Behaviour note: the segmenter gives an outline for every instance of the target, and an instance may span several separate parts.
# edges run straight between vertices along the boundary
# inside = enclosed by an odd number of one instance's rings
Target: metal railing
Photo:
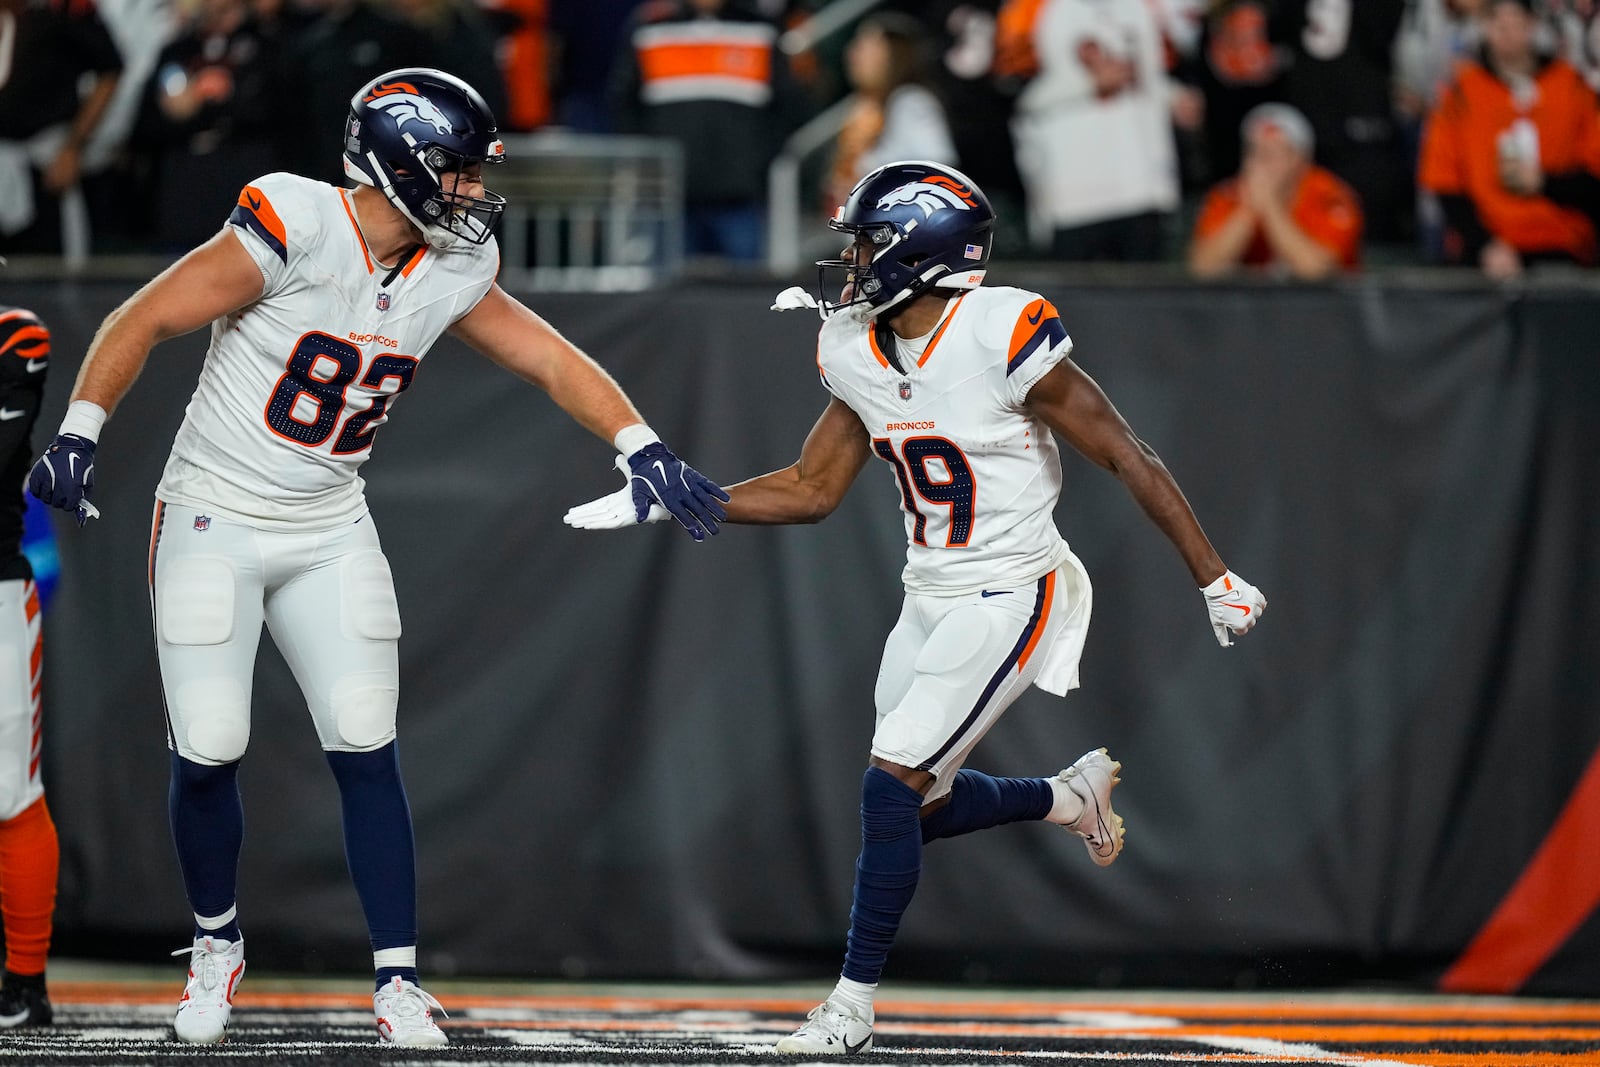
[[[490,177],[494,188],[509,199],[501,227],[502,284],[522,290],[600,291],[637,291],[661,285],[678,275],[683,261],[684,168],[681,147],[674,142],[650,138],[550,132],[506,137],[507,162]]]

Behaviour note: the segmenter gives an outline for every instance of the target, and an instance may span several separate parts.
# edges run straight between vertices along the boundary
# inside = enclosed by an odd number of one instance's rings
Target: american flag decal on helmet
[[[964,257],[971,260],[981,260],[983,255],[983,250],[981,246],[969,243],[965,246]]]

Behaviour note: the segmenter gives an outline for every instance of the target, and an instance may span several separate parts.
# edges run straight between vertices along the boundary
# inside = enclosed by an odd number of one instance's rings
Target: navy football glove
[[[727,517],[719,501],[729,501],[729,495],[719,486],[685,464],[661,442],[657,441],[638,450],[627,458],[631,473],[629,485],[635,510],[636,523],[646,522],[652,505],[662,506],[683,526],[696,541],[703,541],[708,532],[714,535],[718,530],[718,522]]]
[[[68,511],[76,511],[80,527],[91,517],[98,517],[99,512],[89,500],[88,491],[94,484],[93,477],[95,442],[75,434],[58,435],[30,471],[28,485],[30,492],[45,504]]]

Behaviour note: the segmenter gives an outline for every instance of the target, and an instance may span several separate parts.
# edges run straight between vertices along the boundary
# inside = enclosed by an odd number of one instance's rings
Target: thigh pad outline
[[[175,727],[174,732],[179,754],[195,762],[207,765],[220,765],[243,758],[248,744],[250,728],[250,694],[237,680],[229,677],[209,677],[182,682],[172,691],[169,697]]]
[[[347,675],[335,683],[328,699],[336,735],[342,745],[361,751],[373,750],[394,739],[398,699],[398,680],[393,674],[379,671]]]
[[[157,590],[157,615],[161,640],[173,645],[194,646],[225,644],[233,637],[236,590],[235,572],[227,560],[219,557],[189,556],[164,562]]]
[[[401,636],[401,623],[391,569],[383,553],[376,549],[366,549],[351,554],[341,565],[340,579],[341,599],[341,626],[345,637],[354,640],[393,641]]]

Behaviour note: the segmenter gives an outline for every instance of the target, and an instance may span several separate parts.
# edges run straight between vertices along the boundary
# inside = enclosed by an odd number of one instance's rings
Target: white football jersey
[[[1010,287],[982,287],[951,300],[940,323],[920,353],[884,331],[897,350],[903,373],[881,348],[872,323],[845,312],[828,318],[820,331],[817,360],[824,385],[859,416],[868,431],[874,454],[891,466],[909,541],[903,580],[909,592],[952,596],[1025,584],[1061,566],[1071,553],[1052,520],[1062,483],[1059,452],[1052,432],[1025,409],[1026,393],[1050,369],[1069,356],[1072,344],[1053,305],[1038,294]]]
[[[499,269],[496,243],[444,249],[422,246],[395,272],[375,263],[357,226],[351,191],[279,172],[261,178],[244,189],[227,227],[261,268],[265,285],[260,299],[212,324],[211,343],[200,377],[156,493],[162,500],[207,508],[266,529],[328,528],[357,520],[367,509],[357,468],[369,457],[374,435],[434,341],[487,294]]]

